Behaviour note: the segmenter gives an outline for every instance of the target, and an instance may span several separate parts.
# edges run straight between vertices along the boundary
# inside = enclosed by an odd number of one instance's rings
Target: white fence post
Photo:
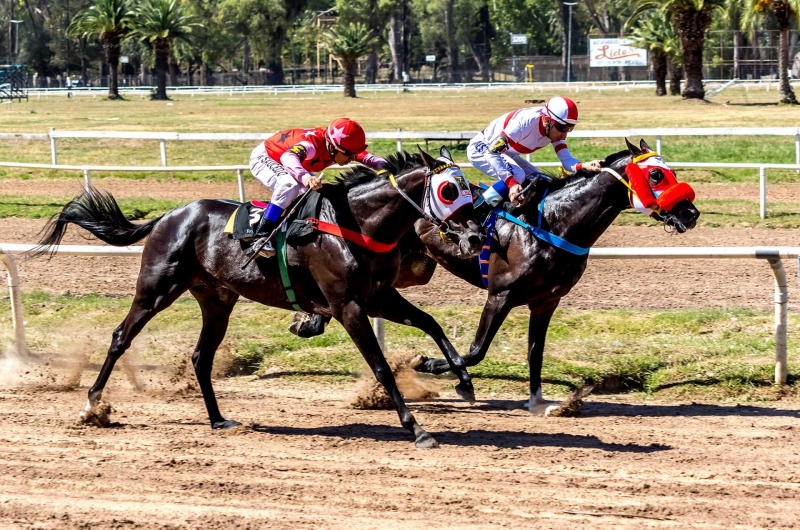
[[[662,136],[660,135],[656,135],[656,152],[663,157],[662,146]]]
[[[159,141],[160,145],[161,165],[163,166],[167,166],[166,147],[166,141],[163,137]]]
[[[768,260],[773,270],[775,278],[775,306],[774,329],[775,351],[775,383],[780,385],[787,384],[787,316],[788,294],[786,274],[780,258],[770,258]]]
[[[245,203],[245,192],[243,176],[243,172],[241,169],[237,169],[237,177],[239,193],[240,202]]]
[[[766,168],[762,166],[759,168],[760,188],[760,218],[765,220],[766,216]]]
[[[15,337],[15,348],[19,356],[25,356],[30,354],[26,341],[25,334],[25,324],[23,316],[23,308],[21,298],[21,290],[19,276],[15,261],[11,255],[5,252],[0,252],[0,259],[7,269],[8,275],[8,283],[10,294],[12,321]]]
[[[51,154],[51,164],[53,165],[57,165],[56,139],[51,135],[50,134]],[[51,133],[55,131],[56,130],[53,126],[50,130]]]
[[[796,158],[796,162],[795,160],[796,165],[800,165],[800,133],[795,136]],[[797,173],[800,173],[800,170],[798,170]]]
[[[402,144],[402,140],[401,135],[402,129],[398,127],[397,132],[398,134],[396,142],[397,152],[402,152],[403,149]]]
[[[84,175],[85,187],[87,191],[91,188],[91,180],[90,173],[88,169],[84,169],[83,172]]]
[[[385,345],[385,322],[383,318],[373,318],[373,329],[382,351],[386,354]]]

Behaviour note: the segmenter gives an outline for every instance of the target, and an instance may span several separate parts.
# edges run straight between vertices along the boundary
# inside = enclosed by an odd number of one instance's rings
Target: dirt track
[[[767,407],[657,403],[590,397],[582,418],[532,418],[509,396],[479,396],[479,405],[470,408],[446,390],[436,402],[412,404],[416,417],[443,445],[439,451],[418,452],[392,412],[347,409],[354,384],[324,386],[279,378],[235,378],[216,381],[221,408],[230,418],[262,427],[223,433],[210,431],[199,393],[185,390],[185,378],[135,392],[118,371],[114,373],[106,395],[118,411],[111,418],[120,425],[103,430],[74,425],[95,372],[87,371],[76,390],[56,389],[66,375],[11,388],[0,379],[0,415],[4,420],[0,451],[5,467],[0,476],[0,528],[344,528],[523,528],[603,527],[796,528],[800,517],[800,454],[796,446],[800,427],[800,403],[786,400]],[[767,264],[753,260],[637,261],[592,261],[584,277],[562,305],[575,308],[638,307],[772,307],[772,275]],[[131,296],[138,268],[135,258],[59,258],[20,263],[23,288]],[[671,237],[657,227],[611,227],[599,246],[798,245],[796,231],[767,229],[707,230]],[[406,291],[407,297],[422,305],[483,304],[484,293],[438,271],[431,285]],[[43,222],[11,219],[0,221],[0,242],[30,242]],[[791,309],[798,310],[797,263],[788,262]],[[168,195],[197,194],[196,183],[177,183]],[[54,187],[26,191],[68,196],[74,191]],[[86,244],[78,232],[70,232],[65,242]],[[122,196],[138,193],[135,182]]]
[[[407,432],[400,429],[395,412],[347,409],[353,387],[239,378],[217,382],[222,409],[232,418],[259,426],[218,433],[208,429],[200,395],[173,392],[133,393],[117,373],[110,395],[119,425],[105,430],[73,425],[86,390],[62,392],[17,389],[0,392],[0,408],[4,422],[0,449],[5,467],[0,479],[0,528],[402,528],[563,528],[567,527],[642,528],[796,528],[800,517],[800,459],[796,443],[800,426],[800,404],[784,402],[771,407],[740,407],[733,405],[673,405],[591,398],[582,418],[534,418],[518,408],[522,403],[497,397],[470,407],[446,391],[437,402],[412,405],[416,417],[443,445],[438,451],[416,451]]]

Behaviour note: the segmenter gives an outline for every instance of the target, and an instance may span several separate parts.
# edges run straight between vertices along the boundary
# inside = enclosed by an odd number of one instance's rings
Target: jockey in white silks
[[[582,163],[572,156],[565,141],[567,134],[573,130],[578,121],[578,111],[574,101],[563,97],[553,97],[542,107],[523,108],[503,115],[494,120],[471,140],[467,150],[468,159],[476,169],[499,180],[482,194],[484,201],[491,206],[496,206],[506,200],[516,201],[527,179],[534,179],[534,188],[546,187],[551,181],[522,156],[536,151],[548,145],[552,145],[564,169],[571,173],[584,169],[596,172],[601,171],[601,160],[596,160]]]

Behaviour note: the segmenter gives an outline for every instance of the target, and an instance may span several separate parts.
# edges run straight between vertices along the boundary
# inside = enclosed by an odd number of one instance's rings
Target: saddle
[[[264,210],[268,207],[269,203],[256,200],[238,204],[236,209],[229,218],[223,231],[229,238],[247,243],[254,237],[268,235],[264,233],[255,234],[255,230],[263,215]],[[304,204],[286,220],[286,241],[295,244],[314,233],[314,227],[305,220],[312,218],[318,218],[321,210],[322,196],[315,191],[310,190],[311,195],[307,198]],[[291,204],[285,210],[291,212]]]

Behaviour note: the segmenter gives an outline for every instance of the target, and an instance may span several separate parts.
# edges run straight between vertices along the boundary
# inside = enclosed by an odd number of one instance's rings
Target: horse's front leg
[[[467,366],[473,366],[481,362],[485,357],[487,351],[494,337],[513,306],[510,300],[509,291],[498,294],[493,294],[489,296],[483,310],[477,332],[468,354],[463,357]],[[416,367],[416,371],[438,374],[446,373],[450,368],[446,360],[429,358],[423,356],[421,364]]]
[[[463,398],[471,403],[475,402],[475,395],[472,381],[467,371],[465,362],[455,349],[435,319],[409,302],[393,287],[375,298],[380,301],[373,307],[379,316],[394,322],[415,327],[429,335],[434,341],[445,356],[446,361],[442,361],[458,378],[460,382],[455,388],[457,393]]]
[[[405,403],[398,388],[390,367],[386,360],[371,326],[366,309],[363,305],[352,300],[339,307],[332,307],[335,318],[340,321],[370,367],[377,380],[383,385],[394,404],[402,425],[414,434],[416,447],[426,449],[439,447],[437,441],[418,424]]]
[[[545,416],[552,410],[559,406],[556,402],[544,400],[542,393],[542,377],[543,355],[546,335],[552,316],[560,301],[560,298],[550,305],[543,307],[529,305],[530,311],[528,334],[528,361],[530,373],[530,385],[529,412],[534,415]]]

